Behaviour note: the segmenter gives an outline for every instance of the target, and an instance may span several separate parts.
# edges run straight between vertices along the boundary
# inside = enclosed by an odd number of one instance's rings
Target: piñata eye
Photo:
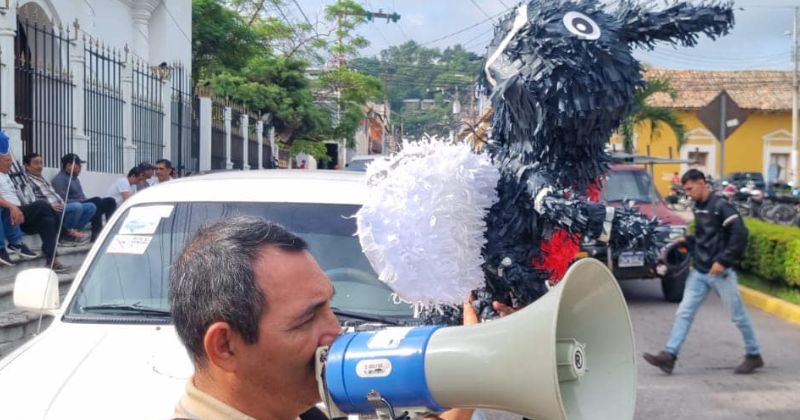
[[[571,11],[565,14],[562,21],[568,31],[582,39],[589,40],[596,40],[601,36],[601,31],[596,22],[589,17],[579,12]]]

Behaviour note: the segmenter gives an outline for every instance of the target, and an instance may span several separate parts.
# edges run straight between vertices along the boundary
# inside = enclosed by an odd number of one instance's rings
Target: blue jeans
[[[713,276],[709,274],[704,274],[692,269],[687,279],[684,295],[678,308],[671,335],[666,345],[667,351],[677,356],[687,336],[696,313],[711,289],[714,289],[731,315],[731,319],[739,329],[743,337],[746,354],[751,355],[760,354],[759,346],[749,317],[745,310],[739,291],[736,273],[731,269],[726,269],[721,276]]]
[[[2,223],[0,223],[0,245],[5,246],[6,239],[8,239],[8,243],[13,244],[17,244],[21,243],[23,234],[19,225],[15,225],[11,223],[10,211],[5,208],[0,208],[0,218],[2,219]]]
[[[94,215],[96,211],[95,205],[91,203],[70,202],[65,206],[64,227],[68,229],[76,229],[80,230],[87,225]]]

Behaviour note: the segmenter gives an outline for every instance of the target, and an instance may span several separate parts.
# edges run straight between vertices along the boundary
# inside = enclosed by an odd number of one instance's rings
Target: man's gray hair
[[[186,245],[171,269],[170,282],[170,299],[172,315],[176,330],[187,350],[197,364],[203,362],[206,356],[203,345],[204,336],[208,327],[215,322],[225,321],[250,344],[258,342],[259,320],[266,307],[266,296],[256,283],[253,266],[263,246],[274,246],[282,249],[299,251],[307,249],[307,243],[281,226],[256,217],[231,217],[200,229]]]

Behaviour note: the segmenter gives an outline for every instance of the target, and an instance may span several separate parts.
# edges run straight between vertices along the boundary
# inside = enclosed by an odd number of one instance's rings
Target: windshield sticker
[[[112,240],[106,251],[107,254],[120,254],[143,255],[145,252],[152,238],[151,236],[132,235],[116,235]]]
[[[399,347],[401,342],[408,334],[412,327],[402,327],[400,328],[391,328],[377,332],[367,343],[367,347],[370,349],[394,349]]]
[[[166,218],[170,216],[174,206],[170,205],[156,205],[158,206],[135,207],[130,210],[118,234],[154,234],[162,218]]]

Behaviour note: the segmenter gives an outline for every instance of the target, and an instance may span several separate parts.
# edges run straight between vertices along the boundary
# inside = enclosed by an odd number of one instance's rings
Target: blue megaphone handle
[[[427,326],[414,328],[393,328],[377,331],[354,333],[341,336],[330,346],[325,367],[325,381],[329,392],[336,405],[345,413],[373,413],[376,408],[365,398],[369,392],[376,391],[394,407],[427,407],[430,411],[439,412],[446,410],[433,399],[428,387],[425,374],[425,352],[430,338],[440,326]]]

